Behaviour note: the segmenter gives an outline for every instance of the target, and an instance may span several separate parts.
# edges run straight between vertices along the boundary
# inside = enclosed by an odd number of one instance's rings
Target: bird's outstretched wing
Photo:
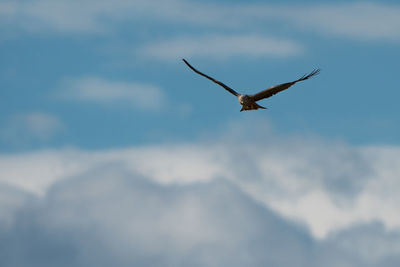
[[[221,86],[225,89],[232,94],[236,96],[240,95],[239,94],[231,88],[226,85],[223,83],[199,71],[193,67],[184,59],[182,59],[187,66],[195,72],[202,76],[203,76],[216,83]]]
[[[314,69],[310,74],[306,74],[297,80],[290,82],[277,85],[271,87],[267,89],[253,95],[250,96],[256,101],[266,98],[270,97],[282,91],[287,89],[296,83],[300,81],[302,81],[306,80],[315,75],[319,74],[320,70],[321,69]]]

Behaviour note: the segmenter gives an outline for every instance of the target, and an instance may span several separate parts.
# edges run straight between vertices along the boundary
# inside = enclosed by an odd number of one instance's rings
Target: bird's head
[[[246,95],[239,95],[238,98],[239,101],[242,105],[248,103],[250,100],[250,96]]]

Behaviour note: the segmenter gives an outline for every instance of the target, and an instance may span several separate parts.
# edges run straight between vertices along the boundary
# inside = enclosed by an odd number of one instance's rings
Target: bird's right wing
[[[320,73],[320,69],[316,69],[307,75],[304,75],[300,78],[294,81],[277,85],[271,87],[267,89],[253,95],[252,96],[255,101],[270,97],[282,91],[287,89],[296,83],[302,81],[306,80]]]
[[[225,89],[232,94],[236,96],[240,95],[234,90],[223,83],[199,71],[193,67],[184,59],[182,59],[187,66],[195,72],[202,76],[203,76],[212,81],[223,87]]]

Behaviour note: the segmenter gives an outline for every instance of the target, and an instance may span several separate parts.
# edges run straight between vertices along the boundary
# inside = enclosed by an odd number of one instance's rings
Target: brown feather
[[[319,74],[320,70],[321,69],[316,69],[311,72],[311,73],[307,75],[303,75],[302,77],[297,80],[290,82],[277,85],[271,87],[267,89],[253,95],[250,96],[256,101],[266,98],[270,97],[282,91],[287,89],[296,83],[300,81],[302,81],[306,80],[315,75]]]
[[[205,77],[210,80],[216,83],[221,86],[229,92],[234,95],[236,96],[240,95],[237,92],[223,83],[199,71],[192,66],[184,59],[182,59],[187,66],[195,72],[204,77]]]

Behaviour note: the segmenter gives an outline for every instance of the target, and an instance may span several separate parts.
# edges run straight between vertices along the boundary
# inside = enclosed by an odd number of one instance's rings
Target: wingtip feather
[[[321,70],[322,69],[316,68],[318,69],[314,69],[311,73],[303,75],[300,79],[297,80],[300,81],[306,80],[314,76],[319,74]]]

